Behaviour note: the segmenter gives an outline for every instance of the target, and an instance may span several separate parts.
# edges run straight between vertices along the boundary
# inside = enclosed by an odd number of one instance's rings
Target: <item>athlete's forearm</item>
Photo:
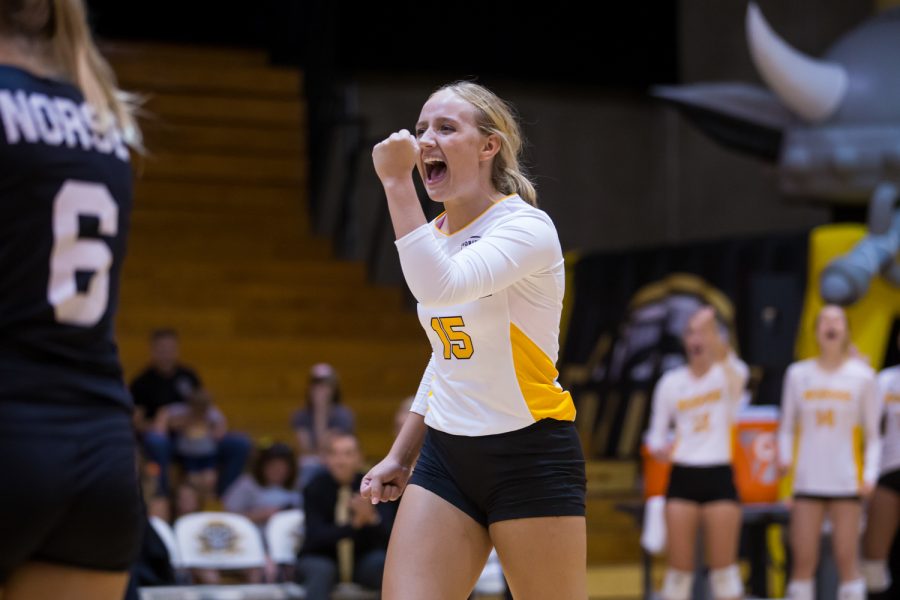
[[[718,362],[722,366],[726,379],[727,390],[730,400],[735,401],[740,399],[746,385],[746,381],[743,374],[736,367],[734,363],[737,359],[736,355],[733,350],[729,347],[726,352],[724,358]]]
[[[426,430],[424,416],[416,413],[410,412],[405,421],[388,455],[406,467],[411,467],[417,458],[422,446]]]
[[[410,176],[398,179],[388,179],[382,182],[386,194],[388,207],[395,233],[395,238],[399,239],[421,226],[428,223],[417,195],[411,174]]]

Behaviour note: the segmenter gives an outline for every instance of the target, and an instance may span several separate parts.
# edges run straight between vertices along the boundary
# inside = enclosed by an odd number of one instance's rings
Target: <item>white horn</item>
[[[747,11],[746,32],[752,57],[757,69],[768,86],[773,90],[786,106],[803,119],[810,122],[820,122],[830,117],[838,108],[846,92],[848,81],[847,73],[841,65],[811,58],[797,51],[782,40],[770,27],[755,2],[749,2]]]

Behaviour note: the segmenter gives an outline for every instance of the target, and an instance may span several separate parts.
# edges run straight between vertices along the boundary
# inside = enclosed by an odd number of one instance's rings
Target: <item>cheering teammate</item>
[[[818,562],[818,552],[823,521],[827,513],[833,526],[832,543],[840,579],[839,594],[840,600],[864,600],[866,591],[859,567],[858,552],[862,498],[871,494],[878,473],[880,446],[875,376],[873,370],[861,360],[852,356],[849,324],[844,310],[837,305],[827,305],[820,311],[815,324],[819,356],[791,364],[785,376],[778,444],[780,464],[784,473],[793,463],[794,477],[789,536],[793,562],[788,594],[789,600],[813,600],[815,596],[813,576]],[[857,467],[856,430],[861,426],[866,440],[862,475]],[[796,456],[794,452],[795,427],[798,431]]]
[[[542,599],[586,599],[585,473],[583,456],[573,421],[575,412],[571,396],[556,383],[559,326],[564,290],[564,263],[557,234],[551,219],[535,206],[535,189],[519,168],[518,156],[523,142],[511,108],[488,89],[468,81],[445,86],[431,95],[423,107],[414,134],[402,129],[377,145],[373,152],[374,167],[384,186],[405,279],[419,303],[417,312],[434,350],[410,414],[388,456],[365,476],[360,491],[374,501],[396,500],[405,489],[389,547],[383,589],[385,599],[464,598],[470,593],[494,544],[516,600]],[[432,222],[427,222],[416,194],[411,173],[416,166],[431,200],[442,202],[446,212]]]
[[[734,420],[749,373],[747,366],[735,356],[720,333],[714,310],[704,306],[689,319],[683,337],[688,364],[666,372],[655,388],[647,444],[660,461],[673,462],[666,502],[667,555],[669,566],[664,579],[662,594],[663,600],[688,600],[692,592],[696,539],[702,524],[712,592],[716,600],[737,600],[743,596],[743,583],[736,563],[741,522],[741,512],[732,469],[732,439]],[[668,441],[669,427],[674,420],[676,432],[675,445]]]

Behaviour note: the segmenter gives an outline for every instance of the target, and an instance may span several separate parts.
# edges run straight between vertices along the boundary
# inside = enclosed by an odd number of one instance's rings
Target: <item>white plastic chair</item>
[[[179,551],[174,530],[166,521],[156,516],[149,516],[149,522],[163,543],[169,555],[171,566],[175,569],[182,569],[182,564],[181,555]]]
[[[274,514],[269,518],[265,526],[264,532],[270,558],[278,565],[292,565],[296,562],[297,552],[302,542],[305,517],[303,511],[299,509],[282,510]]]
[[[220,512],[199,512],[183,516],[176,521],[174,530],[183,567],[191,569],[219,569],[224,570],[258,568],[264,567],[266,563],[266,556],[261,535],[258,528],[247,518],[239,514]]]

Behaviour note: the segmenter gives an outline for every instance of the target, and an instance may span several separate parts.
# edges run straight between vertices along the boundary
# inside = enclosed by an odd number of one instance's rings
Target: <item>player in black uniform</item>
[[[127,569],[137,551],[141,514],[129,396],[124,385],[113,334],[113,323],[132,198],[129,146],[140,146],[140,135],[123,94],[117,90],[112,72],[93,45],[81,0],[0,0],[0,279],[0,595],[5,600],[25,598],[122,598]]]

